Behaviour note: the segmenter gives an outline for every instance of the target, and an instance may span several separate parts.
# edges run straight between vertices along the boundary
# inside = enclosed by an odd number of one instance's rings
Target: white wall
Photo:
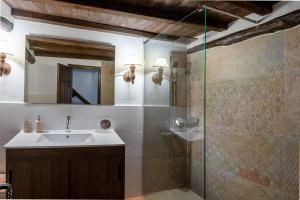
[[[145,44],[145,67],[144,71],[145,75],[145,85],[144,89],[145,95],[144,101],[144,105],[149,106],[170,106],[170,81],[169,83],[171,65],[170,67],[170,56],[172,51],[186,51],[186,46],[182,44],[169,42],[159,41],[155,40],[151,40]],[[155,84],[153,83],[152,78],[153,75],[158,72],[158,68],[154,66],[157,58],[165,58],[168,63],[168,69],[164,69],[164,77],[168,79],[163,80],[161,85]]]
[[[122,76],[129,68],[122,65],[125,64],[128,55],[133,54],[137,56],[139,61],[143,64],[143,38],[126,36],[108,33],[86,30],[71,28],[60,26],[20,20],[15,20],[15,27],[13,31],[9,33],[0,30],[0,38],[5,38],[8,40],[14,55],[15,56],[7,58],[7,62],[11,64],[12,68],[12,73],[8,76],[0,78],[0,101],[5,102],[24,102],[24,82],[25,60],[25,36],[29,34],[36,34],[70,38],[88,40],[111,43],[116,46],[115,64],[116,68],[115,70],[116,74],[115,83],[116,87],[115,94],[115,105],[142,105],[143,99],[143,68],[138,68],[136,74],[136,79],[134,85],[124,82]]]
[[[55,67],[58,62],[54,63],[55,59],[50,59],[47,57],[36,57],[36,62],[31,65],[27,65],[25,69],[25,102],[56,103],[57,99],[57,67]]]
[[[115,125],[116,131],[126,143],[126,196],[130,197],[142,195],[142,162],[143,152],[142,148],[143,140],[143,111],[142,107],[143,99],[143,68],[137,69],[136,80],[134,85],[124,82],[122,74],[129,69],[123,66],[126,59],[129,54],[135,54],[143,65],[143,38],[125,36],[114,34],[71,28],[54,25],[19,20],[15,20],[15,27],[13,31],[9,33],[0,30],[0,38],[6,38],[9,42],[14,55],[13,57],[8,57],[7,62],[11,64],[12,68],[11,75],[0,77],[0,145],[2,146],[14,136],[20,130],[23,119],[34,120],[40,113],[45,123],[47,129],[64,129],[65,115],[71,115],[73,119],[72,128],[77,129],[93,129],[97,128],[97,122],[103,117],[110,117]],[[37,105],[23,104],[24,98],[25,48],[25,36],[30,33],[35,34],[47,35],[112,43],[116,48],[115,72],[117,76],[115,78],[115,104],[118,106],[91,106],[69,105],[51,105],[43,104]],[[4,149],[0,147],[0,173],[5,170]]]

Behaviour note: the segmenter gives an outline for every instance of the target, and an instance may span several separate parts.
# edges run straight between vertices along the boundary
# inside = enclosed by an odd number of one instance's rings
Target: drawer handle
[[[118,178],[120,181],[124,178],[121,177],[123,176],[122,163],[119,163],[118,166]]]
[[[8,181],[11,185],[13,182],[13,173],[11,169],[10,169],[8,173]]]

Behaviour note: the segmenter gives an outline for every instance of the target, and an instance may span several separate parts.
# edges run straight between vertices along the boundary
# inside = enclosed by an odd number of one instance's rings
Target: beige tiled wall
[[[177,137],[169,132],[170,122],[170,107],[160,107],[148,106],[144,108],[144,143],[143,148],[144,152],[143,163],[143,191],[146,196],[148,193],[177,188],[187,187],[187,176],[186,165],[187,161],[186,148],[186,142]]]
[[[216,200],[222,199],[227,200],[241,199],[246,200],[299,200],[299,167],[300,101],[300,27],[293,29],[258,37],[229,46],[212,48],[207,51],[207,148],[207,199]],[[203,109],[202,90],[203,80],[199,74],[199,62],[203,56],[203,52],[188,55],[191,63],[189,106],[189,115],[201,117]]]

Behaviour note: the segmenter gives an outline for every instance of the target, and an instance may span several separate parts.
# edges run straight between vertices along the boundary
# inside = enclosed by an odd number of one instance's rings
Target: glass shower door
[[[194,40],[183,38],[170,42],[161,40],[168,31],[177,27],[176,25],[169,27],[156,37],[145,42],[145,80],[144,89],[145,93],[144,100],[144,147],[143,170],[143,189],[146,200],[175,200],[180,199],[203,200],[205,193],[205,166],[204,129],[205,125],[204,120],[204,108],[205,78],[204,56],[192,55],[187,52],[188,44]],[[178,23],[184,22],[184,20],[193,15],[203,15],[206,13],[197,11],[192,13]],[[202,28],[194,35],[198,35],[206,29],[201,26]],[[202,21],[206,18],[202,16]]]

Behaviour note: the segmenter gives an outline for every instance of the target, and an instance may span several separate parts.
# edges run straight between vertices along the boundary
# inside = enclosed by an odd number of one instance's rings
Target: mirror
[[[114,105],[114,88],[115,66],[115,46],[107,43],[102,43],[90,41],[74,40],[67,38],[58,38],[46,36],[32,35],[26,35],[25,56],[26,60],[25,75],[25,89],[24,100],[29,103],[68,104],[101,105]]]

